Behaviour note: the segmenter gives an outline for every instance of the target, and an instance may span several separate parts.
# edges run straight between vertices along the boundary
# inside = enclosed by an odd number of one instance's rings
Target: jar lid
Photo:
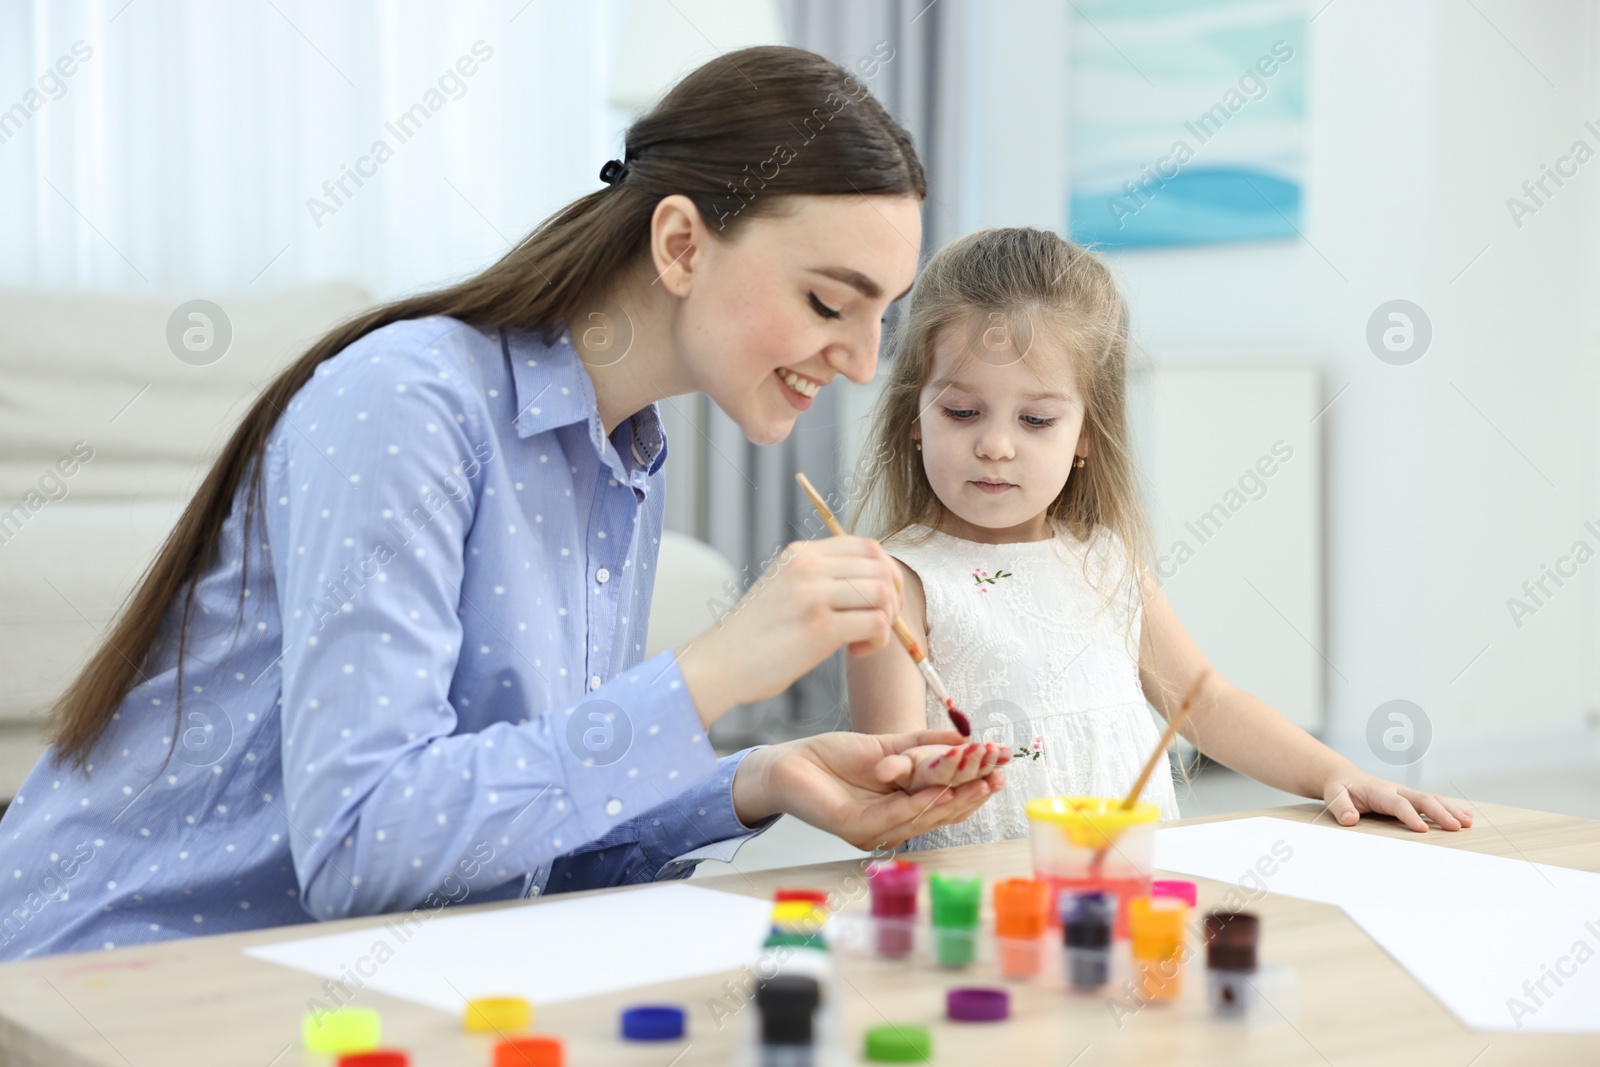
[[[1006,1019],[1009,1015],[1009,995],[1005,989],[985,987],[950,988],[946,997],[948,1019],[960,1021],[994,1021]]]
[[[503,1034],[528,1029],[532,1023],[532,1006],[526,999],[518,997],[486,997],[469,1000],[464,1015],[464,1028],[471,1032]]]
[[[1095,892],[1063,893],[1061,899],[1062,921],[1065,945],[1070,948],[1103,949],[1111,944],[1115,914],[1115,910],[1108,893]]]
[[[493,1054],[493,1067],[564,1067],[564,1043],[560,1038],[548,1035],[534,1035],[507,1039],[496,1043]]]
[[[410,1067],[410,1054],[400,1050],[375,1050],[341,1055],[338,1060],[338,1067]]]
[[[865,1059],[870,1062],[925,1062],[931,1057],[931,1036],[925,1027],[909,1024],[895,1024],[891,1023],[867,1029],[865,1036]]]
[[[830,913],[826,908],[810,901],[802,900],[788,900],[773,903],[771,912],[773,924],[780,926],[808,926],[813,929],[819,928],[826,923]]]
[[[1227,971],[1250,972],[1257,970],[1257,949],[1259,937],[1259,920],[1254,913],[1214,910],[1206,916],[1204,927],[1207,940],[1207,965],[1210,969]]]
[[[793,932],[772,932],[763,943],[763,949],[778,947],[801,947],[827,951],[828,947],[821,933],[809,934]]]
[[[302,1030],[303,1044],[307,1050],[315,1052],[338,1053],[376,1050],[381,1042],[381,1020],[378,1011],[369,1008],[343,1007],[329,1011],[309,1012],[303,1017]]]
[[[882,892],[900,893],[917,891],[920,880],[921,868],[916,864],[903,860],[895,860],[890,862],[870,864],[866,872],[870,890],[875,893]]]
[[[993,888],[993,901],[995,912],[995,932],[998,937],[1022,939],[1038,938],[1043,935],[1048,925],[1050,901],[1050,888],[1047,882],[1036,879],[1014,878],[996,882]]]
[[[806,888],[780,888],[774,891],[773,902],[807,901],[817,904],[827,904],[828,894],[825,890]]]
[[[982,886],[982,877],[978,875],[964,876],[933,872],[929,881],[931,898],[932,924],[940,927],[974,927],[978,926]]]
[[[1188,880],[1170,879],[1158,879],[1152,881],[1150,887],[1150,895],[1154,897],[1168,896],[1183,900],[1190,907],[1197,906],[1198,892],[1196,883]]]
[[[1125,830],[1134,825],[1159,822],[1160,812],[1156,805],[1146,802],[1137,802],[1131,808],[1122,809],[1122,798],[1057,796],[1035,798],[1027,803],[1025,810],[1030,822],[1057,825],[1064,829],[1072,844],[1081,847],[1102,848],[1114,841]]]
[[[1184,933],[1183,923],[1188,909],[1178,898],[1140,896],[1129,901],[1128,910],[1133,956],[1145,959],[1165,958],[1176,954],[1182,949]]]
[[[808,1045],[813,1043],[814,1015],[821,998],[820,984],[814,977],[781,973],[758,986],[756,1000],[761,1016],[762,1042],[768,1044]]]
[[[683,1036],[685,1025],[685,1010],[677,1005],[640,1005],[627,1008],[621,1013],[621,1032],[625,1039],[639,1041],[655,1041],[676,1039]]]

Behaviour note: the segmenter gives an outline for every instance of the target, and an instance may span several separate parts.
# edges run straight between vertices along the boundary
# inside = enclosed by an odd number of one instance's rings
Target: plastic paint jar
[[[920,879],[920,867],[904,860],[869,865],[867,872],[876,951],[884,957],[902,957],[912,953],[917,909],[917,896]]]
[[[820,905],[826,905],[828,901],[828,893],[824,890],[809,888],[780,888],[774,891],[773,902],[778,903],[792,901],[807,901]]]
[[[1155,1000],[1174,1000],[1181,991],[1181,967],[1184,948],[1184,922],[1188,910],[1183,901],[1172,897],[1136,897],[1127,905],[1131,930],[1135,988],[1144,995]]]
[[[1015,878],[995,883],[993,890],[996,944],[1001,974],[1010,977],[1029,977],[1042,973],[1046,940],[1049,924],[1050,886],[1041,880]]]
[[[829,913],[825,907],[809,901],[791,900],[772,904],[772,931],[776,934],[798,934],[804,936],[820,935],[829,917]]]
[[[1259,919],[1252,913],[1215,910],[1206,915],[1204,926],[1207,943],[1207,998],[1212,1010],[1220,1016],[1242,1018],[1247,1014],[1252,995],[1250,983],[1258,968]]]
[[[1197,906],[1198,890],[1196,883],[1188,880],[1168,879],[1157,879],[1150,883],[1149,895],[1153,897],[1168,896],[1183,900],[1188,907],[1193,908]]]
[[[935,872],[930,875],[930,888],[935,960],[945,967],[963,967],[975,962],[982,886],[982,876],[958,876]]]
[[[1079,991],[1093,991],[1109,983],[1111,972],[1111,950],[1115,905],[1107,894],[1096,890],[1077,893],[1065,893],[1061,898],[1065,977],[1069,987]]]
[[[1039,797],[1026,804],[1035,876],[1052,884],[1051,917],[1058,915],[1060,895],[1065,891],[1097,890],[1111,894],[1118,903],[1115,937],[1128,937],[1128,903],[1148,892],[1151,881],[1154,834],[1160,814],[1158,806],[1143,801],[1124,811],[1120,797]]]
[[[811,1067],[816,1060],[815,1019],[821,996],[821,987],[814,977],[783,973],[759,985],[756,992],[756,1000],[760,1014],[759,1061],[762,1067]]]

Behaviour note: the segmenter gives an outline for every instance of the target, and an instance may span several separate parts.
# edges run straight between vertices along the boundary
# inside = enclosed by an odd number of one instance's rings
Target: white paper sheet
[[[1157,830],[1154,863],[1158,869],[1231,883],[1256,894],[1271,892],[1338,905],[1466,1026],[1482,1030],[1600,1034],[1600,874],[1493,856],[1416,841],[1405,841],[1264,817]],[[1465,833],[1494,834],[1486,822]],[[1270,957],[1270,929],[1262,934]]]
[[[765,900],[683,885],[659,885],[629,892],[544,902],[535,906],[456,916],[443,912],[403,928],[400,923],[249,948],[244,954],[344,982],[349,989],[369,988],[452,1013],[464,1011],[466,999],[497,995],[522,996],[537,1006],[736,968],[755,961],[770,926],[771,904]]]

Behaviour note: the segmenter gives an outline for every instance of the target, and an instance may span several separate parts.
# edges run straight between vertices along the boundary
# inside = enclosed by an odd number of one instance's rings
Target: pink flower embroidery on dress
[[[1008,572],[1002,569],[997,570],[993,577],[989,576],[988,572],[980,567],[972,572],[978,594],[986,596],[989,591],[988,586],[994,585],[998,579],[1013,576],[1013,572]]]
[[[1027,759],[1038,760],[1043,754],[1043,736],[1034,738],[1031,748],[1018,748],[1013,754],[1013,759]]]

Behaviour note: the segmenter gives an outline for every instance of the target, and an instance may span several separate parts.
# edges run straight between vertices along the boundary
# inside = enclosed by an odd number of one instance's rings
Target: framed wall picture
[[[1069,88],[1070,234],[1075,241],[1109,249],[1172,246],[1294,238],[1301,226],[1308,23],[1303,2],[1292,0],[1075,0],[1071,17]]]

